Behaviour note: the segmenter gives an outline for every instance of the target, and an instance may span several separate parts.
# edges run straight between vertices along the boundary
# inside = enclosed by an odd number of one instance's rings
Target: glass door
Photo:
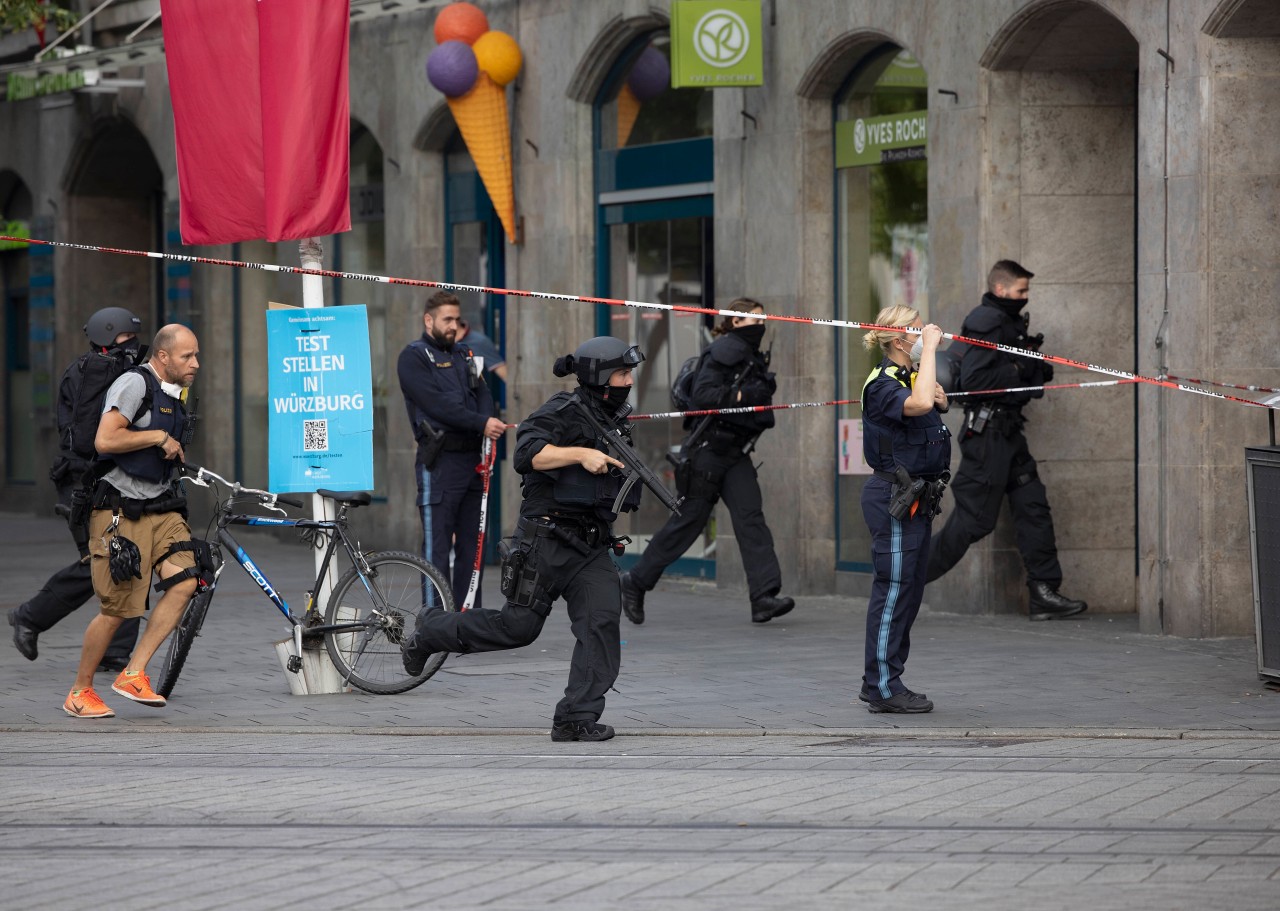
[[[709,215],[626,222],[609,226],[610,297],[703,307],[713,305],[712,219]],[[670,393],[672,383],[685,359],[699,354],[710,341],[711,318],[700,314],[608,308],[609,333],[639,346],[647,359],[636,372],[632,400],[638,414],[673,411]],[[680,420],[637,421],[633,427],[633,442],[644,460],[673,489],[672,467],[666,456],[677,449],[685,433]],[[618,523],[632,539],[623,565],[637,557],[671,514],[655,497],[644,496],[640,510]],[[704,534],[668,572],[714,578],[715,525],[713,517]]]
[[[505,241],[501,223],[471,157],[459,135],[455,134],[446,152],[446,269],[445,282],[501,288],[505,282]],[[505,353],[505,296],[477,292],[457,291],[463,318],[470,327],[469,335],[484,334],[500,352]],[[491,531],[502,527],[501,485],[493,484],[490,489],[488,527]],[[486,378],[495,402],[501,411],[506,407],[506,385],[494,374],[486,371]],[[499,534],[489,533],[485,539],[485,562],[496,563]],[[505,436],[498,444],[494,476],[507,457],[507,440]]]

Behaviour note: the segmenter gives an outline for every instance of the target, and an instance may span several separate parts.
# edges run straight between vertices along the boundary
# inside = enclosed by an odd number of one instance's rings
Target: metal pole
[[[315,675],[322,680],[307,680],[307,688],[310,693],[325,692],[343,692],[341,680],[324,649],[320,649],[314,656],[328,672]],[[323,268],[322,245],[317,238],[305,238],[300,241],[299,250],[301,266],[305,269],[319,270]],[[303,308],[322,308],[325,304],[321,276],[303,274]],[[332,520],[337,516],[333,501],[314,493],[311,500],[313,517],[318,520]],[[313,593],[313,602],[322,613],[328,603],[332,588],[331,574],[327,573],[324,579],[320,580],[318,590]],[[317,575],[323,561],[323,551],[316,547],[313,553]],[[304,665],[309,656],[304,655]]]

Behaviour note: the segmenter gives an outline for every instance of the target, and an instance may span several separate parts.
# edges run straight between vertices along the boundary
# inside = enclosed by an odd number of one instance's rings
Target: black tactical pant
[[[538,637],[555,599],[564,597],[576,642],[564,697],[555,708],[553,723],[597,720],[605,708],[605,694],[616,680],[620,666],[620,636],[621,592],[618,572],[604,543],[589,547],[581,540],[570,541],[549,532],[547,520],[521,518],[517,536],[529,546],[527,562],[538,571],[538,592],[531,607],[507,601],[501,609],[473,609],[465,612],[427,611],[421,616],[410,648],[416,652],[434,653],[442,651],[469,653],[513,649],[532,644]]]
[[[45,583],[41,590],[15,610],[18,622],[42,634],[95,596],[86,546],[77,541],[81,559],[55,572]],[[114,635],[104,656],[104,661],[118,662],[127,661],[135,645],[140,624],[140,618],[124,620]],[[57,486],[59,503],[69,508],[77,485],[68,481]],[[72,531],[73,540],[77,537]]]
[[[673,514],[653,538],[629,575],[635,584],[645,591],[653,588],[667,567],[684,554],[704,530],[717,500],[723,498],[728,509],[747,578],[749,597],[753,600],[777,594],[781,589],[781,574],[772,536],[764,518],[761,492],[755,467],[749,456],[736,447],[727,453],[704,444],[691,455],[692,469],[689,491],[679,515]]]
[[[1021,429],[1011,427],[1004,431],[990,425],[982,434],[964,434],[960,442],[962,461],[950,488],[954,499],[954,508],[942,530],[934,536],[928,564],[927,581],[931,582],[943,575],[959,561],[970,545],[988,535],[996,525],[1002,499],[1007,495],[1014,519],[1016,544],[1024,563],[1028,582],[1044,582],[1056,589],[1062,582],[1052,518],[1046,491]]]

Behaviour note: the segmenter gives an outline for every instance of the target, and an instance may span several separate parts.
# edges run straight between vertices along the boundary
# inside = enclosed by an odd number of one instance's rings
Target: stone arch
[[[440,100],[429,112],[419,127],[413,140],[413,147],[418,151],[429,153],[440,153],[445,151],[457,129],[454,119],[446,101]]]
[[[986,98],[983,185],[985,220],[981,244],[982,274],[998,259],[1014,259],[1036,274],[1030,306],[1031,332],[1045,333],[1045,351],[1077,351],[1093,362],[1136,367],[1137,298],[1138,96],[1139,45],[1130,28],[1104,4],[1092,0],[1039,0],[1018,11],[996,32],[981,59]],[[1137,609],[1136,548],[1136,396],[1073,400],[1048,395],[1032,405],[1027,433],[1048,488],[1065,588],[1088,601],[1106,603],[1109,611]],[[1021,561],[1007,524],[989,539],[991,576],[981,591],[967,593],[994,603],[1017,603],[1023,598]],[[1114,520],[1102,536],[1088,506],[1100,488],[1115,492]],[[1091,434],[1078,433],[1081,425],[1095,429]]]
[[[16,171],[9,169],[0,169],[0,216],[7,219],[27,219],[33,215],[33,197],[27,184]]]
[[[163,176],[149,141],[132,121],[122,116],[114,116],[95,119],[86,134],[78,141],[69,159],[62,183],[68,194],[107,197],[130,197],[146,195],[163,188]]]
[[[648,14],[634,17],[616,17],[608,22],[580,60],[570,80],[566,93],[571,100],[586,104],[595,103],[619,55],[640,38],[647,34],[670,26],[668,15],[653,6]]]
[[[1117,69],[1116,62],[1136,54],[1138,46],[1131,29],[1117,15],[1095,0],[1041,0],[1019,10],[995,34],[979,62],[983,69],[1033,71],[1069,70],[1078,71]]]
[[[163,222],[164,176],[148,141],[131,119],[117,115],[93,119],[72,149],[61,181],[65,192],[58,214],[58,235],[84,243],[101,243],[128,249],[163,250]],[[143,319],[143,332],[148,338],[169,318],[165,308],[163,263],[158,260],[119,256],[80,255],[57,258],[55,285],[57,289],[56,328],[58,363],[66,363],[78,351],[82,337],[80,328],[91,313],[107,301],[128,307]]]
[[[1280,6],[1270,0],[1221,0],[1217,6],[1207,18],[1202,28],[1205,33],[1216,38],[1269,38],[1280,37]]]
[[[797,94],[806,99],[831,102],[854,68],[870,53],[886,45],[906,47],[904,42],[886,32],[870,29],[865,29],[846,33],[836,38],[818,54],[802,76],[797,87]]]

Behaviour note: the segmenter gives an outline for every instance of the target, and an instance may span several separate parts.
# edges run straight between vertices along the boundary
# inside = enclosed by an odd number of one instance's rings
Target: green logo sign
[[[924,159],[927,139],[927,111],[915,111],[906,113],[864,118],[837,122],[835,126],[836,148],[836,168],[844,168]]]
[[[671,0],[672,87],[695,87],[758,86],[763,84],[762,21],[760,0]]]
[[[14,220],[10,221],[0,221],[0,234],[21,238],[27,238],[31,237],[29,225],[25,221]],[[0,251],[26,249],[29,245],[20,241],[0,240]]]
[[[70,91],[96,83],[98,71],[73,70],[64,72],[40,75],[9,74],[6,86],[6,100],[11,102]]]

